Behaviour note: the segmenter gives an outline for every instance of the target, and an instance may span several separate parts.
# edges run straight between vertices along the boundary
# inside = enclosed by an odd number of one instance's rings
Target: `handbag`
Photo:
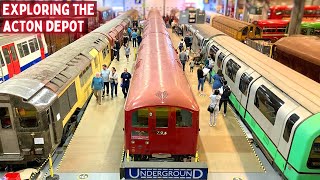
[[[217,104],[215,104],[214,107],[212,107],[209,105],[207,109],[210,113],[213,113],[215,108]]]

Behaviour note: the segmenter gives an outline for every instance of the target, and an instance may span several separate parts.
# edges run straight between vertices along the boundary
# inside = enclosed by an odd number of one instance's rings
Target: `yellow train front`
[[[225,33],[231,37],[237,40],[242,42],[246,39],[258,39],[262,37],[262,32],[260,28],[259,27],[249,23],[232,18],[224,16],[220,15],[222,16],[212,16],[212,19],[210,20],[211,24],[210,25],[215,28]]]
[[[91,85],[93,74],[101,71],[101,66],[105,64],[109,65],[112,57],[110,52],[115,38],[121,37],[133,17],[137,17],[137,11],[131,10],[104,25],[50,56],[46,60],[41,62],[0,85],[0,118],[1,122],[0,131],[0,164],[21,164],[33,161],[41,162],[48,157],[61,142],[63,143],[72,129],[76,126],[77,120],[75,116],[84,105],[91,95]]]

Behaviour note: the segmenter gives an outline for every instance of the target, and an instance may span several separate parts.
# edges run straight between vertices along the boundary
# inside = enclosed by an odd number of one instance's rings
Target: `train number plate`
[[[165,131],[157,131],[157,133],[156,131],[157,135],[167,135],[167,132]]]

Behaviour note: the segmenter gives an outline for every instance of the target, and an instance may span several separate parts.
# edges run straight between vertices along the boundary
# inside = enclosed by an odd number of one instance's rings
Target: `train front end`
[[[51,111],[48,105],[56,98],[56,95],[36,81],[33,82],[29,80],[22,83],[22,81],[17,82],[15,78],[1,85],[0,90],[0,164],[24,164],[35,161],[40,162],[47,158],[52,148],[57,146],[61,138],[58,132],[62,130],[62,122],[52,122]]]

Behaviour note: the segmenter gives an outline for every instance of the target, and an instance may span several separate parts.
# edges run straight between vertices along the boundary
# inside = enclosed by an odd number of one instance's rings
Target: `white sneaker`
[[[223,113],[224,117],[226,116],[225,112],[224,115]]]
[[[210,122],[209,125],[211,128],[213,126]]]
[[[212,125],[215,127],[216,125],[216,123]]]

